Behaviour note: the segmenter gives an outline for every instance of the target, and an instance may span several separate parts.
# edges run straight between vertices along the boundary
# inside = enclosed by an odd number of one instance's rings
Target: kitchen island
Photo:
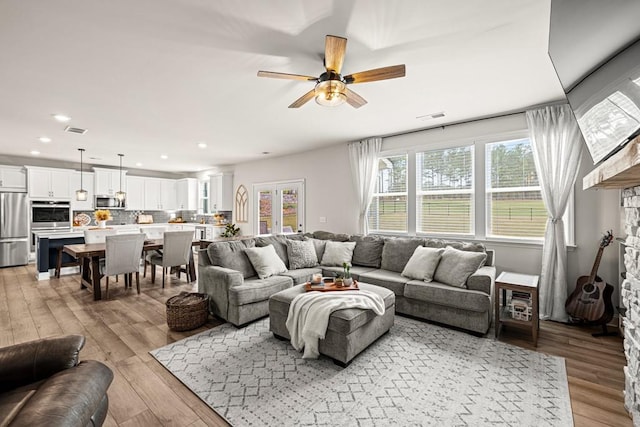
[[[46,280],[55,277],[55,269],[57,264],[59,249],[65,245],[78,244],[84,243],[84,230],[90,228],[95,228],[95,226],[88,226],[84,227],[74,227],[68,231],[32,231],[35,238],[35,244],[36,276],[37,280]],[[106,227],[115,229],[118,234],[136,234],[142,232],[147,228],[165,227],[168,231],[195,230],[196,223],[156,223],[154,224],[137,224],[109,225]],[[79,273],[79,267],[76,266],[72,267],[65,267],[61,270],[61,274]],[[68,264],[74,260],[67,254],[63,254],[62,264]]]

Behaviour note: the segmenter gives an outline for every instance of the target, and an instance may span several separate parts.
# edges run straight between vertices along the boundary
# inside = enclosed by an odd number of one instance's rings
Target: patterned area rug
[[[226,324],[150,352],[156,359],[204,401],[234,426],[321,426],[400,425],[476,426],[485,425],[541,426],[573,426],[564,359],[530,351],[487,338],[478,338],[464,333],[396,315],[394,328],[352,361],[347,368],[340,368],[327,358],[307,361],[286,342],[275,339],[268,329],[268,318],[241,329]]]

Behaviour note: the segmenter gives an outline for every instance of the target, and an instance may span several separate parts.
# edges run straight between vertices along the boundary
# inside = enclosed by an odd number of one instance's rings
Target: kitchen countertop
[[[74,227],[70,230],[60,231],[42,230],[44,231],[32,231],[33,234],[39,238],[60,239],[83,237],[85,229],[96,228],[95,224],[87,226],[82,226]],[[168,227],[181,226],[194,227],[200,224],[192,223],[153,223],[151,224],[125,224],[113,225],[107,224],[107,228],[115,229],[119,232],[134,231],[134,230],[138,231],[142,228],[164,226]]]

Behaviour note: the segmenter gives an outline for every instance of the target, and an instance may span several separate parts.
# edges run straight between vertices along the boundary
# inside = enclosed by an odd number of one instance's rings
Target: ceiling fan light
[[[339,80],[327,80],[318,83],[315,88],[315,99],[318,104],[323,106],[332,107],[340,105],[347,101],[345,93],[346,89],[346,84]]]

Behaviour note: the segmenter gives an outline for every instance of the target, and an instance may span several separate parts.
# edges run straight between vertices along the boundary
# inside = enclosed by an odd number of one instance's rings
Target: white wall
[[[346,143],[305,153],[236,165],[234,173],[234,192],[241,183],[251,192],[253,184],[304,178],[306,183],[306,231],[325,230],[355,234],[358,230],[357,221],[357,205],[350,174]],[[578,277],[590,273],[602,234],[606,230],[612,229],[615,236],[620,236],[620,190],[582,190],[582,177],[594,168],[591,159],[585,148],[580,172],[575,188],[575,248],[568,248],[568,293],[572,292]],[[527,128],[523,113],[500,118],[484,120],[384,138],[383,150],[396,150],[455,141],[461,142],[482,140],[497,134],[508,136]],[[496,250],[496,263],[498,271],[508,270],[539,275],[541,268],[542,246],[534,245],[486,242],[487,247]],[[617,246],[614,242],[604,253],[598,274],[617,289],[618,279]],[[250,200],[250,223],[240,224],[243,234],[253,234],[253,200]],[[328,218],[326,223],[319,223],[320,216]]]
[[[306,231],[327,230],[348,233],[356,233],[358,229],[357,224],[358,218],[357,203],[351,177],[347,146],[343,144],[288,156],[272,158],[236,165],[234,169],[234,193],[242,183],[252,196],[253,192],[252,185],[270,182],[305,179],[305,197]],[[238,224],[243,234],[250,235],[256,232],[253,228],[255,202],[250,196],[249,203],[249,222]],[[320,224],[320,217],[325,217],[327,222]]]

